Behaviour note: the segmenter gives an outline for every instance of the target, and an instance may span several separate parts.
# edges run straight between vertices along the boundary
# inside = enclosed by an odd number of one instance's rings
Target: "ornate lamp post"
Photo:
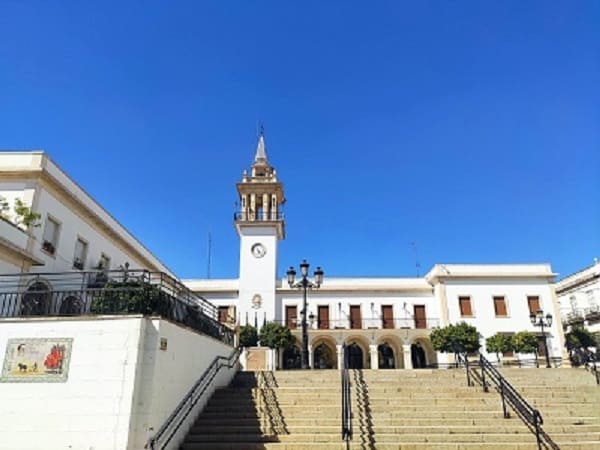
[[[307,289],[319,288],[323,281],[324,271],[318,266],[314,272],[314,282],[308,279],[309,263],[304,259],[300,265],[301,279],[295,282],[296,272],[292,266],[287,272],[287,280],[290,287],[304,290],[303,291],[303,304],[301,313],[302,315],[302,340],[301,361],[302,369],[309,369],[308,352],[308,342],[307,319]]]
[[[541,327],[541,332],[544,337],[544,342],[546,357],[546,367],[549,368],[551,367],[549,355],[549,350],[547,336],[545,335],[544,328],[552,325],[553,320],[553,316],[549,313],[545,316],[543,310],[538,310],[536,314],[531,314],[530,319],[533,326],[537,326]]]

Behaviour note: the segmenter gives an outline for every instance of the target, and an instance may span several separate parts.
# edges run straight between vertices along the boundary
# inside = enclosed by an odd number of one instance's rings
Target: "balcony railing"
[[[380,317],[374,318],[348,319],[336,319],[307,321],[309,329],[313,330],[322,329],[429,329],[439,326],[439,319],[435,318],[425,318],[421,319],[409,318],[398,318],[384,319]],[[285,321],[278,321],[292,329],[297,329],[301,328],[301,320],[289,320]]]
[[[203,298],[195,294],[177,280],[163,273],[140,270],[119,270],[115,271],[78,271],[62,273],[19,274],[0,275],[0,317],[64,316],[115,315],[133,314],[158,315],[233,345],[233,333],[229,328],[219,323],[217,319],[218,312],[214,306]]]
[[[587,321],[593,322],[600,321],[600,306],[596,305],[586,308],[581,308],[573,310],[565,315],[562,321],[568,325],[570,325]]]
[[[284,219],[284,215],[282,211],[271,211],[267,212],[260,210],[258,211],[239,211],[234,213],[234,221],[258,221],[256,222],[265,221],[280,221]]]

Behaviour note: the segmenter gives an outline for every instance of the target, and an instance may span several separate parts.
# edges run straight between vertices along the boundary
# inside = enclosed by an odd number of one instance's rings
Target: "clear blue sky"
[[[268,155],[286,186],[287,239],[281,245],[279,272],[304,258],[323,267],[327,276],[376,275],[415,275],[415,261],[411,241],[417,244],[422,273],[436,263],[550,262],[562,276],[591,263],[600,252],[600,1],[411,2],[153,1],[123,2],[5,2],[0,3],[0,149],[42,149],[181,277],[206,276],[207,232],[213,233],[212,277],[235,277],[238,272],[238,239],[232,224],[237,182],[252,160],[258,119],[265,123]]]

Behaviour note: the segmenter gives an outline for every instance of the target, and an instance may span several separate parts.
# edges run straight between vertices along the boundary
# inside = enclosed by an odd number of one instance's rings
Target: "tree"
[[[293,347],[295,342],[295,338],[288,327],[279,324],[275,322],[269,322],[261,328],[259,338],[261,345],[263,345],[273,349],[287,349]]]
[[[22,225],[27,229],[40,226],[39,221],[42,216],[38,213],[31,211],[30,207],[26,206],[20,198],[15,198],[14,211],[17,217],[16,225]]]
[[[168,308],[168,302],[164,293],[160,290],[158,286],[135,280],[129,281],[112,281],[103,285],[103,288],[95,292],[91,303],[90,312],[94,314],[115,314],[138,313],[149,315],[166,313],[166,308]]]
[[[431,333],[430,337],[434,350],[447,353],[457,353],[461,351],[469,353],[475,352],[482,346],[479,342],[479,333],[475,327],[464,322],[461,322],[455,325],[451,324],[445,327],[434,329]]]
[[[255,327],[251,325],[245,325],[240,328],[239,335],[239,345],[242,347],[252,347],[257,345],[258,340],[258,336],[257,331]]]
[[[0,195],[0,218],[2,218],[8,220],[9,203],[8,202],[4,197]]]
[[[533,353],[535,357],[536,362],[536,366],[538,366],[538,347],[539,343],[536,337],[533,333],[526,331],[522,331],[517,333],[511,337],[511,345],[513,350],[518,353]]]
[[[510,337],[505,334],[499,332],[494,335],[487,338],[486,341],[486,351],[489,353],[495,353],[499,364],[501,362],[500,353],[504,353],[508,351],[512,350],[511,340]]]
[[[568,350],[570,359],[573,365],[577,366],[585,363],[590,354],[589,347],[598,347],[598,338],[588,330],[582,324],[577,324],[572,327],[571,331],[566,334],[565,339],[565,346]]]

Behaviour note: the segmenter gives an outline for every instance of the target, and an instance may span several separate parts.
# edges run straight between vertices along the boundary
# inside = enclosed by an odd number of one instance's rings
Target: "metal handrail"
[[[488,380],[493,384],[500,395],[502,400],[503,414],[504,418],[509,418],[510,415],[507,409],[507,405],[511,407],[515,412],[535,435],[537,441],[538,449],[547,448],[555,450],[560,450],[558,446],[553,441],[542,428],[543,420],[541,413],[527,402],[498,370],[481,354],[479,354],[479,365],[481,372],[481,382],[484,392],[489,392]]]
[[[352,409],[351,394],[349,373],[347,352],[347,348],[344,344],[343,351],[344,349],[344,366],[341,371],[341,392],[342,396],[341,400],[341,410],[342,424],[341,431],[342,439],[348,443],[352,438]]]
[[[236,348],[228,357],[222,356],[215,357],[211,363],[183,398],[158,430],[148,441],[144,447],[145,449],[154,450],[164,449],[168,444],[190,414],[202,396],[210,386],[211,382],[222,368],[233,368],[236,364],[239,358],[241,352],[241,348]]]

